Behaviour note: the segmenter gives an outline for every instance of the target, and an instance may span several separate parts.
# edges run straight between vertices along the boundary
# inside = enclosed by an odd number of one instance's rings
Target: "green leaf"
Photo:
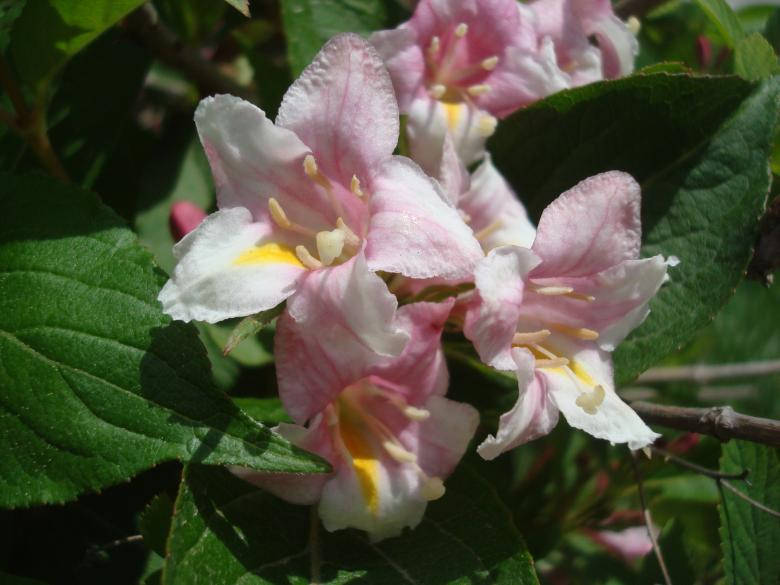
[[[284,30],[287,38],[288,59],[295,78],[308,65],[325,42],[334,35],[344,32],[352,32],[366,34],[384,27],[387,17],[387,10],[383,0],[281,0]]]
[[[670,280],[651,303],[651,315],[615,352],[616,380],[623,384],[689,340],[697,330],[705,326],[732,294],[748,262],[769,187],[768,161],[777,111],[778,82],[772,79],[757,87],[735,77],[705,78],[659,74],[599,83],[554,95],[504,120],[489,146],[496,162],[536,217],[552,199],[581,180],[600,172],[617,169],[629,172],[641,183],[643,194],[643,257],[658,254],[678,256],[681,264],[669,269]]]
[[[345,530],[329,533],[320,528],[315,553],[320,574],[319,583],[333,585],[355,581],[365,584],[452,584],[479,583],[524,585],[538,584],[531,558],[506,509],[488,484],[472,471],[462,468],[446,481],[447,493],[442,499],[429,504],[421,525],[402,536],[372,544],[361,531]],[[232,476],[224,470],[195,465],[187,467],[176,504],[163,583],[167,585],[219,585],[240,583],[244,585],[288,583],[300,585],[310,583],[312,561],[309,534],[310,509],[287,504]]]
[[[265,424],[274,425],[283,422],[293,422],[285,410],[280,399],[276,398],[235,397],[233,400],[241,409],[254,419]]]
[[[147,547],[162,557],[166,555],[165,548],[172,520],[173,512],[173,502],[169,496],[164,492],[154,497],[141,514],[139,523],[142,536]]]
[[[75,2],[71,0],[34,0],[26,4],[12,31],[10,50],[18,72],[23,80],[36,88],[50,79],[65,62],[91,42],[101,33],[143,3],[143,0],[91,0],[87,2]]]
[[[721,546],[723,550],[723,564],[726,574],[726,582],[730,585],[748,585],[780,582],[780,557],[777,553],[780,548],[780,521],[724,488],[720,488],[723,500],[719,506]],[[723,446],[723,454],[720,460],[720,470],[726,473],[738,473],[744,469],[750,470],[747,481],[730,480],[732,485],[751,498],[775,510],[780,510],[780,461],[777,450],[745,441],[730,441]]]
[[[160,462],[173,459],[305,472],[325,471],[328,467],[317,458],[296,449],[245,415],[209,383],[209,365],[193,328],[163,315],[156,297],[165,278],[120,219],[90,194],[41,176],[18,177],[5,175],[0,180],[0,387],[0,505],[9,507],[70,500],[82,492],[114,484]]]
[[[4,53],[10,40],[10,36],[13,25],[16,20],[20,15],[25,5],[26,0],[0,0],[0,54]]]
[[[766,39],[760,33],[753,33],[737,41],[735,49],[735,73],[748,80],[755,81],[767,78],[778,71],[778,59],[772,47]]]
[[[744,35],[744,31],[739,19],[733,10],[725,0],[696,0],[697,3],[715,26],[728,46],[734,48],[737,43]]]
[[[232,330],[223,345],[223,351],[224,355],[231,354],[239,348],[244,341],[251,340],[257,342],[254,336],[265,327],[282,312],[284,306],[280,304],[276,307],[242,319]]]
[[[780,52],[780,8],[775,9],[767,21],[764,30],[764,36],[765,36],[776,53]]]

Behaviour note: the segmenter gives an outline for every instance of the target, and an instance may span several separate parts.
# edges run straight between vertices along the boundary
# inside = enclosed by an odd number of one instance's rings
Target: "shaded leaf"
[[[165,557],[165,551],[167,538],[169,533],[172,520],[173,510],[173,502],[169,496],[164,492],[154,497],[141,514],[139,523],[142,536],[147,547],[162,557]]]
[[[320,583],[333,585],[355,581],[366,584],[407,584],[442,585],[452,583],[537,584],[532,561],[506,510],[489,485],[474,472],[462,468],[446,481],[447,492],[443,499],[430,503],[420,526],[403,536],[373,544],[361,533],[350,529],[328,534],[320,527],[318,544]],[[194,465],[187,468],[177,501],[163,581],[166,585],[275,584],[285,582],[301,584],[310,582],[309,508],[285,503],[220,469]]]
[[[14,23],[21,13],[26,3],[26,0],[0,0],[0,54],[4,53],[8,45],[12,28]]]
[[[739,40],[743,37],[744,31],[739,19],[733,10],[725,0],[696,0],[696,2],[707,15],[719,32],[728,46],[734,48]]]
[[[604,82],[556,94],[504,120],[490,144],[495,161],[537,218],[544,206],[578,181],[599,172],[616,169],[631,173],[641,183],[643,194],[643,256],[658,254],[678,256],[681,264],[669,270],[671,279],[652,301],[650,317],[615,351],[616,380],[623,384],[689,340],[696,331],[708,323],[733,292],[747,265],[769,187],[768,161],[777,111],[778,82],[772,79],[757,87],[735,77],[707,78],[660,74]]]
[[[116,483],[162,461],[176,459],[239,464],[257,468],[321,471],[327,468],[319,459],[296,449],[248,417],[210,385],[208,361],[192,327],[163,316],[156,296],[165,278],[120,219],[88,193],[40,176],[18,177],[4,175],[0,181],[0,384],[0,505],[9,507],[69,500],[81,493]]]

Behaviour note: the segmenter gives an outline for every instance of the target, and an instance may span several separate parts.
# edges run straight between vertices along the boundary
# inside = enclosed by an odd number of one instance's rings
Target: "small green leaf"
[[[101,33],[143,3],[143,0],[92,0],[88,2],[76,2],[69,0],[37,0],[27,2],[12,31],[10,48],[16,68],[23,80],[36,88],[50,79],[66,61],[91,42]]]
[[[173,459],[303,472],[322,472],[329,468],[322,460],[295,448],[246,415],[210,384],[208,360],[192,326],[172,321],[162,313],[156,297],[166,278],[154,265],[151,258],[117,216],[88,193],[42,176],[18,177],[4,174],[0,179],[0,385],[0,504],[9,507],[70,500],[82,492],[112,485],[162,461]]]
[[[165,551],[167,538],[169,533],[173,514],[173,502],[169,496],[164,492],[154,497],[141,514],[139,523],[142,536],[147,547],[162,557],[166,555]]]
[[[756,585],[780,582],[780,520],[757,508],[722,487],[723,500],[719,507],[721,522],[720,532],[726,581],[729,585]],[[780,460],[776,449],[752,443],[732,440],[724,445],[720,464],[721,472],[736,473],[748,468],[749,474],[746,481],[731,480],[732,485],[754,500],[774,510],[780,510]]]
[[[744,31],[739,19],[733,10],[725,0],[696,0],[696,2],[707,15],[718,30],[726,44],[733,49],[737,43],[744,35]]]
[[[349,32],[364,34],[383,28],[386,23],[387,10],[383,0],[281,0],[284,30],[287,38],[289,64],[295,77],[311,62],[318,51],[327,40],[338,33]]]
[[[778,59],[772,47],[766,39],[760,33],[753,33],[739,40],[735,48],[735,59],[734,64],[735,72],[742,77],[751,81],[756,81],[767,78],[778,71]]]
[[[503,120],[489,146],[496,162],[536,218],[550,201],[584,178],[610,169],[630,172],[642,185],[643,257],[659,254],[678,257],[681,264],[668,270],[670,278],[650,304],[651,314],[614,353],[617,383],[625,383],[691,339],[695,332],[710,322],[719,308],[727,301],[741,279],[749,259],[769,187],[768,161],[777,113],[778,82],[772,79],[757,87],[735,77],[699,78],[682,75],[657,74],[599,83],[557,94]]]
[[[226,356],[232,352],[243,342],[260,331],[282,312],[283,308],[282,303],[274,308],[242,319],[232,331],[223,346],[223,354]]]
[[[234,397],[233,402],[254,419],[265,424],[271,425],[275,425],[281,422],[292,422],[292,420],[286,412],[279,398]]]
[[[351,529],[328,533],[321,528],[314,552],[309,539],[310,508],[288,504],[233,476],[225,470],[198,465],[187,466],[176,504],[163,580],[164,585],[225,585],[229,584],[256,585],[287,583],[301,585],[310,583],[312,562],[318,563],[321,585],[335,585],[355,581],[364,584],[440,584],[489,583],[493,585],[538,585],[531,558],[506,509],[489,484],[463,465],[446,483],[447,491],[444,497],[429,504],[421,525],[400,537],[372,543],[360,532]]]

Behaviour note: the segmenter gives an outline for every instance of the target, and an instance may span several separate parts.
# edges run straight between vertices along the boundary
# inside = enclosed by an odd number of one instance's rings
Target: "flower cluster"
[[[635,48],[625,26],[612,15],[607,1],[541,0],[525,7],[512,0],[421,0],[411,20],[395,30],[376,33],[369,42],[352,33],[333,37],[286,93],[274,123],[251,103],[226,95],[203,99],[194,117],[215,180],[219,209],[181,239],[174,250],[178,263],[159,297],[165,311],[176,319],[214,322],[286,305],[276,325],[275,354],[280,397],[293,422],[276,428],[289,441],[331,462],[331,474],[302,476],[234,470],[239,475],[292,502],[317,504],[327,530],[356,526],[378,540],[418,524],[428,502],[444,495],[444,481],[465,452],[477,429],[479,416],[474,407],[447,399],[448,374],[440,339],[445,325],[460,327],[487,365],[517,372],[519,401],[477,450],[487,459],[552,430],[560,410],[570,424],[601,438],[639,449],[657,436],[614,394],[609,351],[648,314],[647,304],[665,279],[666,263],[660,256],[640,260],[640,188],[629,175],[614,171],[586,179],[548,206],[536,230],[511,188],[470,137],[475,131],[483,140],[500,117],[556,89],[629,71]],[[407,114],[413,159],[395,155],[401,111]],[[174,228],[186,232],[199,215],[177,207]],[[450,293],[438,302],[422,302],[419,292],[433,285]],[[479,155],[484,158],[471,176],[465,166]]]

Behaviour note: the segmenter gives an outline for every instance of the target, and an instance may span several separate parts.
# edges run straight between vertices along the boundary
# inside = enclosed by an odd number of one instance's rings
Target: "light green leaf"
[[[27,2],[12,31],[10,51],[20,77],[35,88],[49,80],[65,62],[92,41],[101,33],[143,3],[143,0],[91,0],[87,3],[68,0],[36,0]]]
[[[735,73],[748,80],[755,81],[767,78],[778,71],[778,59],[771,45],[760,33],[753,33],[737,41],[735,49]]]
[[[669,269],[670,280],[650,304],[651,315],[614,353],[617,381],[623,384],[691,339],[731,296],[746,267],[756,235],[758,219],[764,208],[770,180],[768,161],[777,111],[778,83],[772,79],[757,87],[735,77],[705,78],[660,74],[604,82],[560,93],[519,112],[501,123],[489,146],[497,165],[527,204],[532,215],[538,217],[542,209],[559,194],[590,175],[616,169],[629,172],[641,183],[643,195],[643,257],[659,254],[679,257],[680,265]]]
[[[288,59],[295,78],[308,65],[325,42],[334,35],[344,32],[352,32],[366,34],[384,27],[387,16],[386,6],[382,0],[281,0],[284,30],[287,38]]]
[[[721,522],[720,530],[726,582],[730,585],[756,585],[780,582],[780,520],[757,508],[726,489],[722,489],[723,501],[719,507]],[[777,450],[762,445],[739,441],[731,441],[724,445],[720,464],[721,472],[736,473],[748,468],[749,474],[747,481],[730,481],[735,487],[753,499],[775,510],[780,510],[780,461]]]
[[[744,31],[739,19],[733,10],[725,0],[696,0],[696,2],[707,15],[719,32],[728,46],[734,48],[739,40],[744,36]]]
[[[234,355],[240,362],[241,358],[237,356],[237,352],[246,352],[248,347],[252,347],[254,344],[262,348],[255,336],[259,332],[266,327],[282,312],[284,305],[281,304],[276,307],[244,318],[234,327],[232,327],[228,335],[224,340],[222,344],[224,355]],[[269,356],[268,362],[273,361],[273,356]],[[261,365],[261,363],[254,364],[247,363],[246,365]],[[262,363],[268,363],[264,360]]]
[[[166,277],[154,265],[151,258],[117,216],[88,193],[41,176],[17,177],[3,174],[0,183],[0,388],[0,506],[10,507],[69,500],[81,493],[114,484],[162,461],[174,459],[220,464],[239,464],[257,468],[317,472],[328,468],[320,459],[296,449],[247,416],[210,385],[208,361],[192,327],[163,316],[156,296]]]
[[[288,504],[221,470],[193,464],[187,468],[176,503],[163,580],[164,585],[223,585],[232,584],[253,585],[287,583],[301,585],[310,583],[312,562],[319,568],[321,585],[331,585],[358,582],[364,584],[411,585],[486,583],[493,585],[538,585],[531,558],[521,537],[511,522],[510,515],[487,482],[468,469],[461,469],[446,481],[447,492],[443,498],[428,505],[424,519],[416,529],[402,536],[373,544],[360,532],[348,529],[327,534],[321,527],[314,552],[309,539],[310,508]],[[312,551],[319,560],[312,561]]]

